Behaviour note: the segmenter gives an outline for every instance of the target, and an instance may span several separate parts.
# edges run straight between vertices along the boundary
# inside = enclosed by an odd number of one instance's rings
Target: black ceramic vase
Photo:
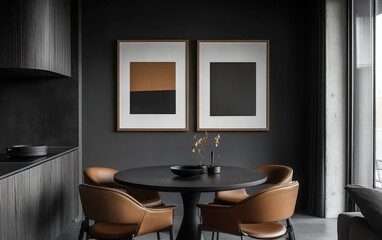
[[[220,170],[220,166],[208,166],[207,169],[208,174],[219,174],[221,169]]]

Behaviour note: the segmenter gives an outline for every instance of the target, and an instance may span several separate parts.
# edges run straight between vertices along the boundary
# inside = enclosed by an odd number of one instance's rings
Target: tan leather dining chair
[[[257,239],[275,239],[287,236],[291,240],[295,239],[291,217],[294,212],[298,191],[299,185],[296,181],[275,186],[261,191],[245,199],[240,202],[230,206],[225,205],[203,204],[196,205],[201,209],[202,223],[198,228],[198,239],[201,239],[202,231],[222,232],[240,236],[248,236]],[[287,226],[277,221],[286,220]]]
[[[156,232],[168,231],[170,235],[170,239],[174,239],[172,230],[173,222],[173,212],[174,206],[166,206],[155,208],[146,208],[132,197],[125,193],[116,189],[89,185],[82,183],[79,187],[80,196],[85,217],[85,219],[82,223],[79,238],[82,239],[85,232],[87,235],[87,239],[91,238],[100,239],[129,239],[149,233]],[[89,227],[89,220],[93,220],[94,224]]]
[[[267,174],[267,181],[261,185],[257,186],[260,190],[264,189],[280,184],[287,183],[292,181],[293,173],[293,169],[289,167],[281,165],[267,165],[256,168],[256,170],[264,172]],[[215,203],[224,204],[232,204],[237,203],[244,199],[248,197],[249,195],[244,187],[243,189],[239,189],[226,191],[215,192]]]
[[[91,167],[84,170],[84,182],[90,185],[107,187],[121,189],[127,192],[131,196],[133,197],[143,205],[146,207],[151,207],[158,206],[162,205],[162,199],[160,193],[156,191],[152,191],[140,189],[119,184],[114,181],[114,174],[118,172],[116,169],[103,167]]]

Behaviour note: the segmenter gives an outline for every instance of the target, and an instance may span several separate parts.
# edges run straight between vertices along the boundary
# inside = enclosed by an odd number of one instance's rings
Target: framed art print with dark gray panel
[[[207,41],[198,41],[198,108],[197,127],[199,131],[211,130],[226,131],[265,131],[269,130],[269,41],[248,40],[240,41],[219,41],[209,40]]]

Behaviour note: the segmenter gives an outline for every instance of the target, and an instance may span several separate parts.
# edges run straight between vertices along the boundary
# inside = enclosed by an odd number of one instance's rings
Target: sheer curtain
[[[375,136],[375,94],[374,71],[374,32],[375,0],[351,0],[350,14],[349,55],[349,107],[348,156],[348,172],[347,183],[353,184],[357,184],[368,187],[374,187],[374,176]],[[347,210],[350,211],[354,210],[354,204],[347,197]]]

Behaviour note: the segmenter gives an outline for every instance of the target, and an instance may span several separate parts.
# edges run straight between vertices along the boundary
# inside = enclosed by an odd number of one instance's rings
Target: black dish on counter
[[[34,157],[43,156],[47,155],[47,149],[48,149],[47,145],[12,145],[14,146],[10,146],[6,147],[6,151],[7,157]]]
[[[173,166],[169,168],[171,169],[171,171],[176,175],[177,175],[181,177],[189,177],[194,176],[200,174],[202,174],[203,170],[203,167],[201,166]]]

